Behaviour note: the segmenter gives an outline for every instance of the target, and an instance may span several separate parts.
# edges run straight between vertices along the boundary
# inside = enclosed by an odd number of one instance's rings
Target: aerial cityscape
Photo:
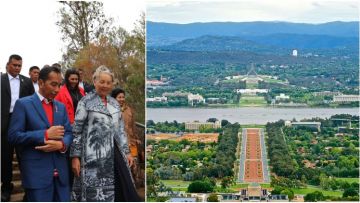
[[[232,4],[234,8],[218,2],[207,3],[201,2],[192,3],[179,1],[176,5],[178,17],[160,11],[175,9],[171,4],[162,7],[154,5],[148,8],[147,35],[147,76],[146,80],[147,94],[146,102],[147,108],[147,148],[147,201],[193,202],[234,201],[359,201],[359,116],[358,112],[359,102],[359,39],[358,35],[359,23],[355,20],[344,20],[339,13],[337,21],[325,17],[321,21],[309,20],[291,20],[290,13],[284,12],[281,19],[227,20],[199,20],[201,15],[220,19],[227,14],[222,10],[211,16],[212,5],[224,9],[240,9],[237,15],[243,16],[251,6],[241,7],[241,2]],[[326,4],[320,1],[307,1],[315,9]],[[198,7],[193,21],[185,14]],[[271,0],[268,6],[274,9],[281,6]]]

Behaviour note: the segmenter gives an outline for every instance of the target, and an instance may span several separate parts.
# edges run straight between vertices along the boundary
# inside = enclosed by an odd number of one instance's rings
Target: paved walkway
[[[264,138],[264,133],[263,129],[257,128],[247,128],[243,129],[242,136],[242,140],[240,156],[239,175],[239,182],[244,183],[249,183],[253,182],[260,183],[269,183],[270,181],[269,171],[267,161],[267,155],[265,143]]]

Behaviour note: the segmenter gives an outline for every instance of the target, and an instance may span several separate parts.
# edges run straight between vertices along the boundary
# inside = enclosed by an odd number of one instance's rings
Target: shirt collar
[[[41,102],[44,101],[45,101],[46,104],[48,104],[53,101],[51,100],[49,100],[42,96],[39,92],[38,90],[36,93],[38,96]]]
[[[10,74],[8,73],[9,80],[11,80],[15,78],[16,79],[20,79],[19,75],[18,75],[15,77],[14,77]]]

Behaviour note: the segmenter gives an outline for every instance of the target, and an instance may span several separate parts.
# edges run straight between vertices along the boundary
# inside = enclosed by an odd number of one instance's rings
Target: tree
[[[323,196],[322,192],[318,191],[316,191],[312,193],[307,193],[309,194],[305,195],[304,200],[308,202],[324,201],[325,199],[324,194]]]
[[[159,182],[159,178],[154,172],[151,168],[147,168],[146,171],[146,178],[147,192],[147,196],[150,197],[157,197],[157,187],[158,187],[160,183]]]
[[[219,202],[218,197],[216,194],[210,194],[208,198],[207,199],[208,202]]]
[[[146,123],[146,127],[155,126],[155,122],[152,120],[148,120]]]
[[[66,65],[62,67],[68,67],[72,65],[78,53],[81,49],[85,47],[91,42],[97,41],[100,36],[105,34],[109,30],[109,26],[112,24],[112,19],[106,18],[103,9],[103,3],[95,1],[59,1],[62,5],[58,13],[61,19],[55,23],[59,28],[62,35],[62,39],[66,44],[66,50],[63,56],[63,61]]]
[[[320,180],[320,186],[324,189],[326,190],[329,189],[330,185],[329,182],[330,182],[328,177],[323,173],[321,173],[319,178]]]
[[[227,120],[221,120],[221,127],[227,126],[226,125],[230,122]]]
[[[230,186],[233,182],[233,178],[231,177],[227,176],[223,178],[222,179],[221,184],[222,188],[226,188]]]
[[[206,121],[208,122],[212,122],[214,123],[219,120],[216,118],[210,118]]]
[[[135,121],[142,123],[145,123],[145,64],[144,57],[140,53],[143,48],[134,45],[139,44],[140,36],[132,35],[128,33],[119,26],[118,30],[123,30],[118,32],[112,31],[108,36],[102,36],[95,42],[91,42],[80,50],[77,55],[74,64],[75,67],[81,67],[85,70],[87,70],[84,79],[91,82],[91,75],[89,74],[101,65],[105,65],[114,73],[116,86],[120,87],[126,91],[126,98],[127,102],[135,111]],[[146,40],[143,37],[143,42]]]
[[[294,199],[294,192],[290,189],[285,189],[281,191],[280,194],[282,194],[287,195],[290,201],[293,199]]]
[[[349,188],[345,188],[343,195],[343,197],[360,196],[359,195],[358,189],[357,191],[355,188],[351,187]]]
[[[188,188],[188,192],[191,193],[205,193],[212,192],[214,189],[214,187],[210,182],[206,181],[195,181],[190,184],[189,184]]]

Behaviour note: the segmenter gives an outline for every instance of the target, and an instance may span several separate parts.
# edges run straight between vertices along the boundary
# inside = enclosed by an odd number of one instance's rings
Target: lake
[[[294,118],[298,121],[305,118],[312,118],[317,117],[324,118],[328,118],[333,115],[338,114],[344,114],[359,115],[359,108],[280,108],[246,107],[240,108],[146,108],[146,116],[147,120],[152,120],[156,122],[162,122],[167,121],[171,122],[175,120],[179,122],[194,121],[194,120],[205,121],[210,118],[216,118],[220,120],[225,119],[232,123],[237,122],[241,124],[265,124],[268,122],[273,122],[281,119],[286,120],[291,120]]]

